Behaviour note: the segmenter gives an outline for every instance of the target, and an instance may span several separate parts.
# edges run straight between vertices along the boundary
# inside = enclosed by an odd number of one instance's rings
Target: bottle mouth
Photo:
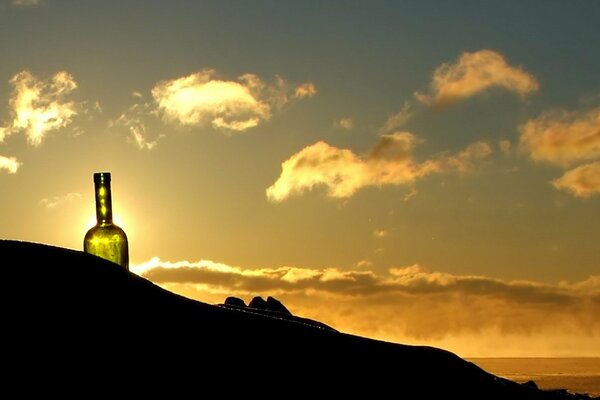
[[[111,180],[111,176],[110,172],[97,172],[99,173],[94,173],[94,182],[97,183],[109,183]]]

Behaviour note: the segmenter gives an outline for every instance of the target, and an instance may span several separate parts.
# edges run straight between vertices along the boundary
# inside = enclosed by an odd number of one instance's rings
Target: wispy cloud
[[[558,189],[567,191],[580,198],[587,198],[593,195],[600,194],[600,161],[595,162],[582,165],[567,171],[563,176],[551,182],[553,186]]]
[[[181,78],[159,82],[152,90],[152,95],[157,104],[159,111],[165,120],[189,126],[198,125],[209,123],[215,128],[241,132],[258,125],[262,122],[270,119],[273,108],[283,105],[288,102],[290,97],[289,93],[294,93],[291,97],[302,98],[314,95],[317,91],[313,83],[306,83],[293,88],[282,77],[277,77],[275,84],[269,86],[254,74],[244,74],[236,80],[227,80],[219,79],[215,70],[206,69]]]
[[[9,173],[13,174],[17,172],[20,165],[20,163],[13,157],[9,157],[1,156],[0,154],[0,171],[5,171]]]
[[[150,139],[147,127],[147,120],[151,118],[157,120],[156,111],[151,103],[144,101],[144,96],[138,92],[134,92],[132,96],[137,99],[141,99],[140,102],[133,105],[125,112],[118,117],[115,121],[111,121],[110,126],[120,125],[126,127],[129,132],[129,138],[131,142],[135,143],[138,148],[142,150],[151,150],[156,147],[160,139],[164,137],[164,133]]]
[[[18,132],[23,132],[27,137],[29,143],[35,146],[39,145],[50,131],[57,130],[70,124],[73,117],[77,114],[76,105],[73,101],[67,101],[67,97],[77,87],[77,83],[68,72],[62,71],[57,73],[49,79],[42,79],[35,77],[30,71],[22,71],[11,78],[10,82],[14,89],[9,101],[11,121],[6,124],[0,131],[0,142],[8,135]]]
[[[49,209],[53,209],[64,205],[80,199],[82,197],[80,193],[71,192],[61,196],[56,196],[49,198],[44,198],[40,200],[39,204],[44,207]]]
[[[499,141],[499,146],[502,153],[507,156],[511,154],[512,150],[512,145],[511,141],[506,139],[503,139]]]
[[[350,117],[344,117],[334,122],[334,126],[343,129],[347,130],[351,130],[353,128],[354,124],[353,119]]]
[[[383,229],[377,229],[373,231],[373,236],[377,238],[383,238],[387,237],[389,233],[387,230]]]
[[[485,49],[474,52],[464,52],[454,64],[444,63],[435,70],[430,84],[431,94],[415,93],[415,97],[423,103],[435,106],[443,106],[452,104],[466,99],[494,87],[502,88],[518,94],[523,97],[538,90],[539,84],[535,77],[520,67],[513,66],[508,63],[502,54],[492,50]]]
[[[146,263],[132,267],[133,271],[163,286],[203,301],[222,302],[226,296],[232,295],[248,299],[256,295],[277,296],[296,314],[319,319],[343,331],[400,342],[443,343],[462,337],[482,341],[482,332],[495,332],[496,345],[487,349],[497,355],[498,344],[505,337],[524,336],[524,342],[551,337],[568,338],[586,346],[586,355],[599,355],[597,346],[594,354],[590,354],[590,343],[600,341],[600,320],[592,316],[600,314],[600,276],[591,277],[585,281],[573,283],[563,282],[557,285],[526,281],[509,281],[474,275],[460,275],[431,271],[419,265],[390,268],[386,274],[372,271],[368,262],[362,262],[360,270],[343,270],[336,268],[309,268],[289,267],[246,269],[208,261],[171,263],[155,258]],[[474,344],[465,339],[460,350],[464,351]]]
[[[533,160],[542,161],[561,166],[567,166],[577,162],[594,160],[600,158],[600,107],[588,110],[571,112],[562,110],[547,112],[536,118],[528,120],[520,129],[520,143],[522,147]]]
[[[407,123],[409,119],[413,116],[414,112],[413,112],[411,104],[409,102],[405,102],[399,112],[396,113],[389,116],[380,131],[380,133],[385,134],[390,133],[401,127]]]
[[[35,6],[43,4],[43,0],[12,0],[11,4],[15,6],[20,6],[24,7],[29,6]]]
[[[456,155],[442,156],[419,162],[414,159],[412,153],[414,147],[420,140],[414,135],[408,132],[398,132],[388,135],[382,135],[373,148],[366,154],[358,155],[348,149],[341,149],[320,141],[301,150],[282,163],[282,172],[276,182],[265,191],[270,201],[280,202],[292,195],[299,195],[320,185],[328,187],[327,196],[335,198],[346,198],[351,196],[358,190],[367,186],[398,185],[409,183],[432,173],[456,170],[465,171],[471,167],[474,162],[488,156],[492,151],[489,144],[482,142],[473,143]]]

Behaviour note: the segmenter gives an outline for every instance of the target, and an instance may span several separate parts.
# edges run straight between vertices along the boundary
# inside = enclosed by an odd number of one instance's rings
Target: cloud
[[[373,266],[373,262],[367,259],[361,259],[363,260],[360,260],[356,263],[356,267],[361,268],[370,268]]]
[[[558,189],[567,191],[580,198],[587,198],[596,194],[600,194],[600,161],[595,162],[579,166],[566,172],[563,176],[551,182],[554,187]]]
[[[140,102],[134,104],[126,111],[115,120],[110,122],[110,126],[115,126],[119,125],[128,128],[129,140],[142,150],[151,150],[157,146],[159,140],[163,138],[164,134],[151,137],[148,131],[147,122],[150,119],[157,119],[156,110],[150,102],[144,101],[144,96],[138,92],[133,92],[132,96],[137,99],[140,99]]]
[[[454,170],[465,171],[472,167],[474,162],[488,156],[492,151],[490,145],[481,141],[472,144],[458,154],[449,156],[444,155],[421,162],[414,161],[412,150],[420,140],[410,132],[398,132],[388,135],[382,135],[373,148],[366,154],[358,155],[348,149],[337,148],[321,141],[306,147],[282,163],[282,171],[276,182],[266,190],[268,200],[279,203],[292,195],[299,195],[320,185],[328,187],[327,196],[335,198],[346,198],[352,196],[357,190],[368,186],[399,185],[409,183],[435,172],[439,173]]]
[[[312,83],[311,84],[310,82],[299,85],[295,88],[294,95],[296,98],[300,98],[311,97],[315,95],[316,95],[317,91],[316,86]]]
[[[493,151],[491,147],[488,143],[479,141],[471,144],[462,151],[455,155],[446,157],[442,162],[448,167],[453,168],[460,172],[466,172],[474,168],[474,162],[481,160],[491,155]]]
[[[412,187],[408,193],[404,195],[403,199],[405,202],[409,200],[418,194],[418,190],[417,189],[413,187],[413,189]]]
[[[511,154],[512,150],[512,145],[511,141],[506,139],[503,139],[499,141],[499,146],[502,153],[507,156]]]
[[[502,88],[515,93],[521,96],[525,96],[538,90],[539,85],[535,77],[521,68],[509,65],[502,54],[488,49],[484,49],[474,52],[464,52],[454,64],[443,64],[435,70],[430,85],[432,94],[424,94],[415,92],[415,97],[423,103],[434,106],[445,106],[461,101],[494,87]]]
[[[562,166],[568,166],[577,162],[594,160],[600,158],[600,107],[577,112],[569,112],[562,110],[547,112],[536,118],[528,120],[520,129],[520,144],[523,150],[527,152],[532,159]]]
[[[34,6],[41,5],[43,2],[43,0],[12,0],[11,4],[15,6]]]
[[[344,117],[346,118],[341,118],[338,120],[334,122],[334,126],[343,129],[347,130],[351,130],[353,127],[353,119],[349,117]]]
[[[12,121],[0,129],[0,142],[8,135],[18,132],[23,132],[27,137],[29,143],[35,146],[39,145],[50,131],[57,130],[70,124],[77,113],[75,102],[65,100],[73,90],[77,88],[77,84],[71,75],[64,71],[58,72],[51,78],[46,80],[37,78],[28,71],[22,71],[11,78],[10,83],[14,88],[9,102]]]
[[[373,231],[373,236],[377,238],[383,238],[387,237],[389,233],[387,230],[383,229],[377,229]]]
[[[249,299],[257,295],[278,297],[296,314],[320,320],[346,332],[398,342],[448,346],[452,344],[451,350],[463,353],[476,348],[485,355],[501,355],[502,343],[518,339],[522,341],[521,352],[527,352],[530,348],[522,343],[546,343],[545,354],[516,354],[521,355],[559,355],[555,344],[562,341],[572,344],[566,351],[579,351],[579,355],[598,356],[600,347],[591,345],[600,341],[600,319],[593,317],[600,314],[600,276],[593,276],[582,282],[562,282],[557,285],[526,281],[509,281],[474,275],[460,275],[431,271],[417,264],[408,266],[390,268],[387,273],[371,271],[369,262],[361,263],[361,270],[344,270],[337,268],[312,268],[286,267],[246,269],[209,261],[169,263],[155,258],[146,263],[132,266],[133,271],[166,288],[206,302],[219,303],[231,295]]]
[[[199,72],[176,79],[159,82],[151,91],[160,113],[166,121],[173,122],[186,126],[211,124],[214,128],[240,132],[256,126],[262,122],[270,119],[273,109],[285,105],[291,97],[298,98],[310,97],[316,93],[316,89],[313,83],[306,83],[293,88],[281,77],[277,77],[274,85],[267,85],[257,76],[253,74],[245,74],[239,77],[237,81],[218,79],[215,71],[211,69],[205,69]]]
[[[40,200],[39,204],[44,207],[48,209],[53,209],[64,205],[71,202],[78,200],[82,197],[80,193],[72,192],[62,196],[55,196],[51,198],[44,198]]]
[[[0,154],[0,171],[4,170],[9,173],[13,174],[16,173],[21,164],[13,157],[9,157],[1,156]]]
[[[414,111],[413,113],[412,107],[409,102],[405,102],[399,112],[395,114],[390,115],[387,119],[380,131],[380,133],[386,134],[394,131],[407,123],[409,119],[413,117]]]

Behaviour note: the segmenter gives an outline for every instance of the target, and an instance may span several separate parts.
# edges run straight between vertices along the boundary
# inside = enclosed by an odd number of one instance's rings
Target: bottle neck
[[[100,182],[96,181],[95,184],[95,193],[97,224],[102,225],[112,224],[112,206],[111,191],[110,182]]]

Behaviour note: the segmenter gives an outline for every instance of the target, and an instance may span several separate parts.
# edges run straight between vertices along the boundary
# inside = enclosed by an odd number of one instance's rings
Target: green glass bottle
[[[95,197],[97,224],[86,233],[84,240],[84,251],[91,254],[104,258],[117,264],[128,270],[129,266],[128,239],[124,231],[119,227],[113,223],[112,216],[111,181],[111,174],[107,172],[102,172],[98,173],[94,173]]]

